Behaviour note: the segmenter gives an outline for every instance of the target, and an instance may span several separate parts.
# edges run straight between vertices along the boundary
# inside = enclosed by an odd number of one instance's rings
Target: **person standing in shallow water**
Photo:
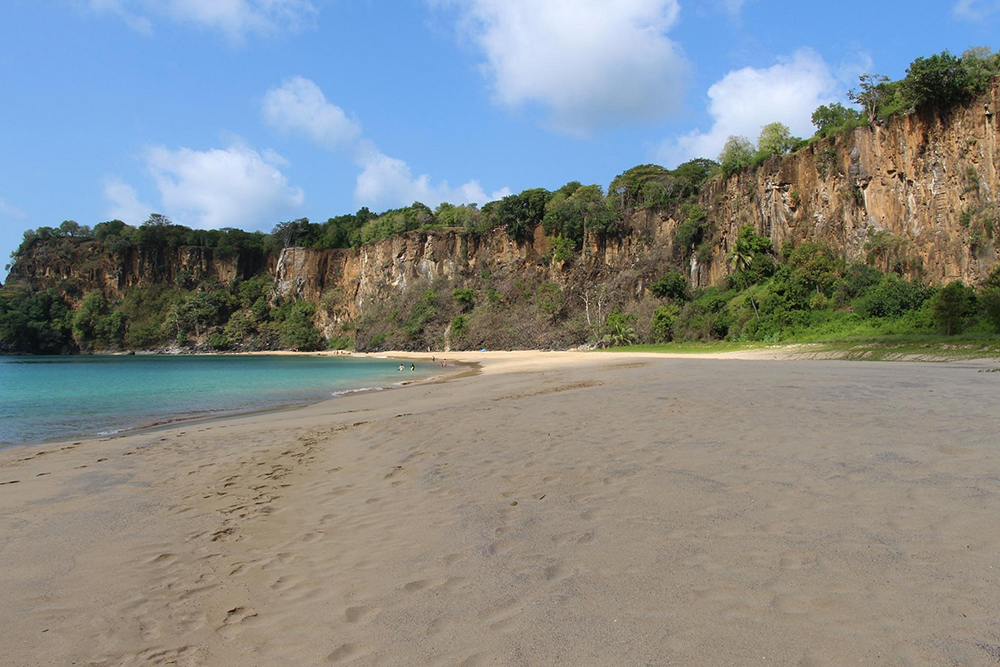
[[[411,363],[410,367],[410,371],[415,371],[415,364]]]

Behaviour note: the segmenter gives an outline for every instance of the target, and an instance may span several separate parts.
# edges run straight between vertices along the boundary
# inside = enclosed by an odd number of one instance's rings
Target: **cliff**
[[[998,120],[988,109],[1000,109],[1000,88],[996,84],[979,101],[944,115],[918,114],[897,117],[885,126],[866,127],[815,143],[791,155],[772,158],[757,169],[707,183],[699,199],[707,211],[711,239],[710,251],[692,259],[684,268],[696,286],[720,284],[730,272],[725,258],[741,227],[747,224],[770,238],[777,249],[787,242],[818,241],[831,247],[847,261],[862,261],[938,284],[958,279],[976,285],[998,261],[994,234],[1000,230]],[[164,284],[192,286],[209,279],[224,283],[266,272],[273,277],[276,294],[294,295],[322,305],[321,322],[329,334],[333,324],[350,320],[422,281],[445,280],[456,286],[484,287],[504,282],[555,283],[578,306],[599,288],[609,304],[641,301],[651,283],[680,260],[672,245],[680,217],[674,211],[649,209],[626,212],[623,235],[613,238],[588,237],[583,253],[563,263],[547,259],[548,241],[539,226],[530,242],[517,244],[500,229],[477,238],[458,231],[414,232],[354,249],[319,250],[291,247],[270,258],[257,251],[218,252],[208,248],[137,245],[115,252],[94,241],[69,238],[34,244],[16,258],[8,281],[35,289],[55,286],[72,301],[94,288],[116,297],[131,287]]]
[[[943,116],[933,114],[900,116],[885,126],[865,127],[812,145],[792,155],[772,158],[757,169],[710,183],[700,197],[715,234],[710,260],[700,264],[695,256],[688,267],[694,285],[721,284],[729,273],[725,258],[741,226],[748,225],[770,238],[777,249],[787,242],[817,241],[833,248],[847,261],[860,261],[939,284],[959,279],[976,285],[998,261],[994,233],[1000,233],[998,119],[983,109],[1000,109],[1000,87],[994,86],[982,100]],[[540,229],[531,243],[517,246],[500,230],[476,241],[457,233],[411,233],[353,251],[317,251],[298,248],[286,249],[276,265],[281,292],[295,291],[312,300],[334,286],[344,290],[341,308],[351,317],[366,303],[423,278],[458,280],[486,272],[521,272],[526,278],[551,280],[568,289],[582,289],[583,282],[618,280],[635,297],[670,264],[674,255],[673,240],[679,221],[671,211],[633,211],[625,217],[628,233],[617,239],[590,239],[584,255],[564,265],[551,265],[543,259],[549,247]]]
[[[759,169],[710,185],[703,198],[712,218],[723,230],[702,283],[717,284],[727,272],[723,259],[740,226],[747,223],[771,238],[777,248],[784,242],[819,241],[839,250],[847,260],[890,264],[898,261],[903,272],[938,284],[958,279],[975,284],[990,271],[997,259],[994,232],[1000,232],[998,118],[987,110],[1000,108],[1000,87],[995,85],[981,100],[943,116],[932,114],[898,116],[889,125],[860,129],[814,145],[793,155],[772,159]]]
[[[146,244],[133,245],[120,250],[109,249],[101,243],[85,239],[64,237],[32,244],[28,251],[17,255],[8,276],[8,285],[16,284],[39,290],[54,287],[71,300],[78,298],[88,291],[99,290],[111,297],[121,297],[129,287],[146,287],[163,284],[185,287],[193,287],[204,281],[215,281],[224,284],[240,279],[246,279],[270,269],[263,253],[250,251],[222,252],[208,248],[188,246],[171,247]]]

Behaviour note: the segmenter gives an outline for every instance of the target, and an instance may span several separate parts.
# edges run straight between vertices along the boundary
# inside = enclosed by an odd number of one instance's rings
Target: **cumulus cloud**
[[[249,34],[271,34],[283,31],[295,31],[310,23],[317,11],[310,0],[88,0],[88,7],[94,11],[117,15],[135,30],[145,33],[152,32],[152,17],[161,18],[180,23],[185,23],[221,32],[231,39],[239,40]]]
[[[317,84],[303,77],[295,77],[265,93],[262,106],[262,115],[265,123],[281,131],[303,136],[323,148],[346,155],[361,169],[355,188],[355,199],[361,204],[377,208],[401,206],[420,201],[432,207],[444,201],[455,204],[482,203],[505,196],[510,192],[506,188],[487,195],[478,182],[473,180],[454,188],[445,181],[434,183],[429,175],[414,176],[410,167],[405,161],[383,154],[372,140],[364,138],[361,123],[348,117],[342,109],[328,100]]]
[[[676,139],[667,140],[660,146],[657,157],[665,165],[672,166],[689,159],[700,157],[716,158],[730,135],[740,135],[756,140],[762,126],[772,122],[781,122],[788,126],[794,135],[807,136],[812,135],[811,114],[818,106],[839,100],[842,96],[842,86],[823,59],[814,51],[805,49],[768,68],[745,68],[731,72],[708,89],[709,112],[714,125],[707,131],[695,131]]]
[[[265,95],[262,107],[263,118],[267,124],[279,130],[303,135],[319,145],[332,149],[352,144],[360,138],[361,132],[360,124],[348,118],[341,108],[329,102],[319,87],[311,80],[298,76],[284,82],[280,87],[269,90]]]
[[[280,169],[288,162],[272,151],[259,152],[238,141],[227,148],[198,151],[188,148],[173,150],[160,146],[149,147],[145,156],[147,168],[154,179],[160,194],[164,213],[179,222],[200,228],[239,227],[258,227],[301,207],[304,201],[303,190],[290,185]]]
[[[980,22],[993,14],[1000,13],[1000,0],[958,0],[953,9],[954,15],[965,20]]]
[[[117,219],[133,225],[138,225],[145,221],[150,213],[154,210],[152,206],[141,201],[137,192],[133,187],[117,177],[109,177],[105,179],[103,191],[109,205],[104,214],[110,219]]]
[[[666,34],[677,22],[681,5],[675,0],[463,0],[430,0],[433,5],[458,6],[462,19],[460,24],[485,54],[484,71],[490,79],[496,101],[510,109],[537,103],[548,111],[550,124],[557,130],[576,135],[587,135],[602,127],[659,120],[679,109],[688,65],[678,46]]]
[[[445,181],[434,184],[428,174],[414,177],[408,163],[375,151],[359,159],[363,170],[357,178],[355,197],[360,203],[371,206],[406,205],[418,201],[433,207],[444,201],[454,204],[484,203],[509,195],[508,187],[487,195],[478,181],[473,180],[457,187],[452,187]]]

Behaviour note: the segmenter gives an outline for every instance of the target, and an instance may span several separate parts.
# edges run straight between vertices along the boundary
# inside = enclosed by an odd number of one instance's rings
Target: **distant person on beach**
[[[410,371],[415,371],[415,364],[411,363],[410,367]]]

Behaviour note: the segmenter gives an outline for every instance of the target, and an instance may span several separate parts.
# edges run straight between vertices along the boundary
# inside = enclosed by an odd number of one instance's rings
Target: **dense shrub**
[[[965,329],[976,308],[976,294],[974,290],[964,285],[963,281],[954,281],[937,291],[929,300],[929,308],[932,320],[942,333],[949,336],[960,333]]]
[[[0,297],[0,344],[13,351],[34,354],[59,354],[72,344],[71,329],[72,312],[63,298],[52,288],[32,294],[28,291],[5,290]]]
[[[658,307],[654,312],[650,324],[650,330],[651,342],[658,343],[663,343],[670,342],[674,337],[674,327],[680,313],[680,307],[673,304]]]
[[[650,288],[651,293],[658,298],[667,299],[671,299],[677,301],[685,301],[689,299],[688,286],[687,279],[684,274],[679,271],[671,269],[654,283]]]
[[[891,274],[885,276],[881,282],[865,291],[863,295],[854,301],[853,305],[856,312],[863,317],[869,318],[890,317],[899,317],[908,311],[919,309],[932,294],[933,290],[915,281],[909,281]]]

